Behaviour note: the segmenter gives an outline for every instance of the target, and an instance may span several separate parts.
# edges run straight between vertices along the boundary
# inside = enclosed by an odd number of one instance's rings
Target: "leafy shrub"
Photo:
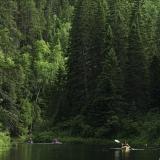
[[[96,128],[95,137],[98,138],[102,138],[107,137],[107,136],[110,131],[111,130],[105,127],[101,127],[97,129]]]
[[[10,145],[10,135],[9,137],[8,132],[0,132],[0,147],[6,147]]]
[[[82,134],[81,132],[82,137],[86,137],[84,138],[90,137],[94,137],[95,132],[93,128],[89,125],[83,125],[82,128]]]
[[[47,132],[42,132],[38,134],[35,134],[33,138],[34,142],[37,142],[42,143],[40,142],[51,143],[53,139],[54,138],[57,136],[52,132],[51,132],[45,131]]]

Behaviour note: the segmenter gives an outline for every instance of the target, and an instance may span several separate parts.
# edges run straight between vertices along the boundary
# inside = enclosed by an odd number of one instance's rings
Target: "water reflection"
[[[114,160],[130,160],[130,152],[123,152],[120,150],[116,150],[114,153]]]
[[[8,151],[2,152],[0,152],[0,160],[159,160],[160,154],[160,150],[146,150],[144,151],[140,150],[127,152],[123,152],[119,149],[120,150],[114,150],[108,149],[104,150],[104,146],[84,145],[64,145],[66,144],[61,145],[57,145],[49,144],[51,145],[41,144],[35,144],[31,145],[23,144],[22,145],[18,145],[13,147]]]
[[[7,156],[10,149],[9,147],[4,147],[6,148],[0,148],[0,160],[2,159],[6,159]]]
[[[121,160],[121,152],[122,151],[119,150],[115,151],[114,156],[115,156],[115,160]]]

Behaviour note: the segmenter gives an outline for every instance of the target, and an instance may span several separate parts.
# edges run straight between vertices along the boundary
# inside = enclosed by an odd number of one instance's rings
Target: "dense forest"
[[[25,136],[32,132],[36,134],[44,132],[49,132],[59,135],[78,137],[112,138],[117,137],[124,138],[137,137],[144,140],[160,140],[160,2],[156,0],[68,0],[0,0],[0,115],[0,131],[8,130],[12,137]]]

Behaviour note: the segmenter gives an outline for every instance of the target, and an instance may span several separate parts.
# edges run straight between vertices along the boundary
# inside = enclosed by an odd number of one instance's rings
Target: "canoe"
[[[52,142],[52,144],[62,144],[62,142]]]

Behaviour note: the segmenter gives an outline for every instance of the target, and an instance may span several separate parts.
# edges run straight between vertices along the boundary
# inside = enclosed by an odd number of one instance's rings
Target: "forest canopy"
[[[123,137],[142,137],[149,140],[160,138],[160,40],[160,2],[157,0],[52,0],[0,0],[0,121],[2,130],[8,130],[11,136],[21,136],[26,135],[31,132],[51,131],[69,136],[91,137],[102,138],[111,138],[116,136]]]

